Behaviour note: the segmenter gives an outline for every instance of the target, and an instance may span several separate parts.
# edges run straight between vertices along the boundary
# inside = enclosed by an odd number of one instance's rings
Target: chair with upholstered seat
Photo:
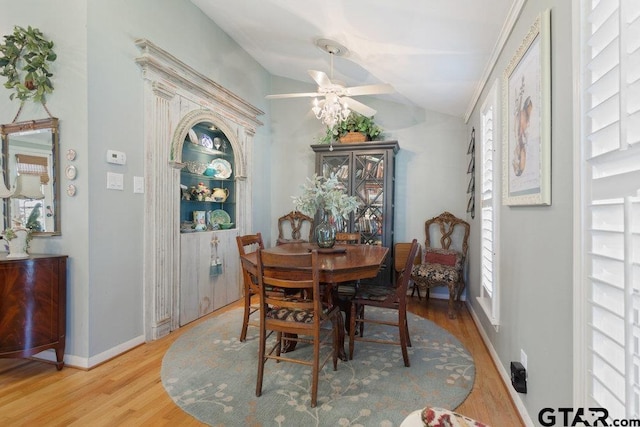
[[[337,370],[337,363],[339,339],[338,320],[340,313],[337,306],[329,307],[321,296],[319,281],[320,275],[317,249],[309,253],[292,254],[272,253],[259,249],[258,256],[258,273],[260,293],[260,337],[258,357],[258,373],[256,387],[256,396],[260,396],[262,392],[264,369],[265,363],[270,359],[296,363],[309,366],[311,370],[311,406],[316,407],[319,371],[331,357],[333,362],[333,369]],[[313,345],[312,357],[304,359],[294,357],[305,353],[298,349],[284,356],[282,352],[285,339]],[[289,290],[302,290],[300,297],[289,296],[282,298],[274,297],[265,291],[267,287],[282,289],[285,294]],[[267,336],[276,331],[275,345],[267,350],[266,346]]]
[[[468,239],[470,232],[470,224],[448,212],[444,212],[440,215],[425,221],[425,254],[424,261],[419,265],[414,267],[411,276],[414,283],[412,297],[417,290],[420,299],[420,291],[424,290],[428,299],[430,288],[438,286],[447,286],[449,291],[449,307],[448,314],[451,319],[456,318],[455,305],[459,300],[465,286],[463,270],[468,249]]]
[[[342,282],[337,284],[336,289],[336,300],[341,309],[345,314],[345,328],[347,332],[350,324],[350,318],[351,298],[355,295],[356,289],[359,283],[357,280],[352,282]],[[358,232],[337,232],[335,243],[337,245],[346,245],[361,244],[361,234]]]
[[[276,244],[278,245],[286,243],[305,242],[312,242],[314,227],[314,222],[312,218],[297,211],[292,211],[278,219],[278,236]]]
[[[240,342],[246,341],[248,326],[259,326],[258,321],[250,322],[250,316],[257,311],[259,306],[252,304],[252,296],[258,296],[259,292],[258,285],[258,279],[250,274],[245,267],[243,260],[242,262],[242,271],[244,294],[244,304],[243,323],[240,336]],[[261,233],[248,235],[238,236],[236,238],[239,254],[242,261],[242,255],[253,252],[260,249],[264,249]]]
[[[376,342],[374,343],[400,345],[405,366],[409,368],[410,364],[407,347],[411,345],[408,328],[406,307],[407,289],[413,263],[419,247],[417,240],[413,239],[406,259],[405,266],[400,273],[399,279],[396,287],[390,286],[367,284],[360,284],[351,302],[351,312],[349,334],[349,359],[353,358],[355,341]],[[369,323],[396,327],[398,331],[398,340],[363,337],[363,323]],[[365,311],[366,306],[385,308],[396,310],[397,316],[396,320],[387,320],[376,317]],[[361,327],[359,337],[355,335],[357,325]]]

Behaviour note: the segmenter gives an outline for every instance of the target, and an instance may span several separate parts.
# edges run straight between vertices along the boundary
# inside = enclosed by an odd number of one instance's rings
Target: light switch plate
[[[140,176],[134,176],[133,179],[133,192],[136,193],[144,193],[144,178]]]
[[[124,175],[122,174],[117,173],[107,172],[107,189],[118,190],[123,190],[124,188]]]

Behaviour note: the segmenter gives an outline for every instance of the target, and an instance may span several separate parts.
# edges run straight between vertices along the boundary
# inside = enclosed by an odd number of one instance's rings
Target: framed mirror
[[[50,118],[0,125],[2,148],[0,183],[0,196],[3,200],[2,207],[2,215],[5,228],[21,226],[32,230],[33,236],[60,235],[59,170],[59,135],[57,118]]]

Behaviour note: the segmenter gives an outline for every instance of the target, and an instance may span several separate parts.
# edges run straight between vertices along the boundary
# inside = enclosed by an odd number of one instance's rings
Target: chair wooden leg
[[[408,347],[412,347],[412,344],[410,338],[408,326],[408,321],[406,316],[405,314],[405,319],[404,326],[406,333],[407,341],[407,345]]]
[[[411,296],[413,297],[415,292],[417,292],[419,300],[420,302],[421,298],[420,289],[418,285],[414,282],[413,285],[412,292]]]
[[[258,360],[258,372],[256,384],[256,396],[260,398],[261,394],[263,381],[264,367],[265,362],[266,332],[262,327],[260,331],[260,336]]]
[[[398,328],[400,339],[400,343],[402,351],[404,363],[405,367],[410,367],[410,364],[407,347],[408,333],[406,326],[407,323],[406,318],[406,312],[400,308],[399,313],[399,317]]]
[[[243,323],[240,336],[240,342],[244,342],[246,339],[250,314],[251,306],[251,294],[248,289],[245,289],[244,306],[244,310]]]
[[[340,347],[344,348],[344,341],[340,343],[339,323],[336,319],[332,319],[333,337],[333,353],[332,357],[333,365],[333,370],[336,371],[337,369],[337,365],[338,355]],[[342,314],[340,313],[337,315],[342,316]]]
[[[448,312],[448,316],[451,320],[456,318],[455,307],[455,300],[456,290],[450,287],[449,290],[449,295]]]
[[[320,340],[319,336],[314,337],[313,352],[312,380],[311,391],[311,407],[317,407],[317,399],[318,379],[319,375],[320,353]]]
[[[355,333],[356,325],[356,304],[351,304],[350,312],[351,312],[350,316],[349,339],[349,360],[353,360],[354,344]]]

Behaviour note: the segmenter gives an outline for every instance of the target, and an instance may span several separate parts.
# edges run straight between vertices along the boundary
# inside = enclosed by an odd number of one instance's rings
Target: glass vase
[[[320,213],[320,220],[319,224],[315,228],[315,235],[317,244],[321,248],[331,248],[334,246],[336,237],[336,228],[334,224],[330,221],[330,212],[326,210],[322,210]]]

